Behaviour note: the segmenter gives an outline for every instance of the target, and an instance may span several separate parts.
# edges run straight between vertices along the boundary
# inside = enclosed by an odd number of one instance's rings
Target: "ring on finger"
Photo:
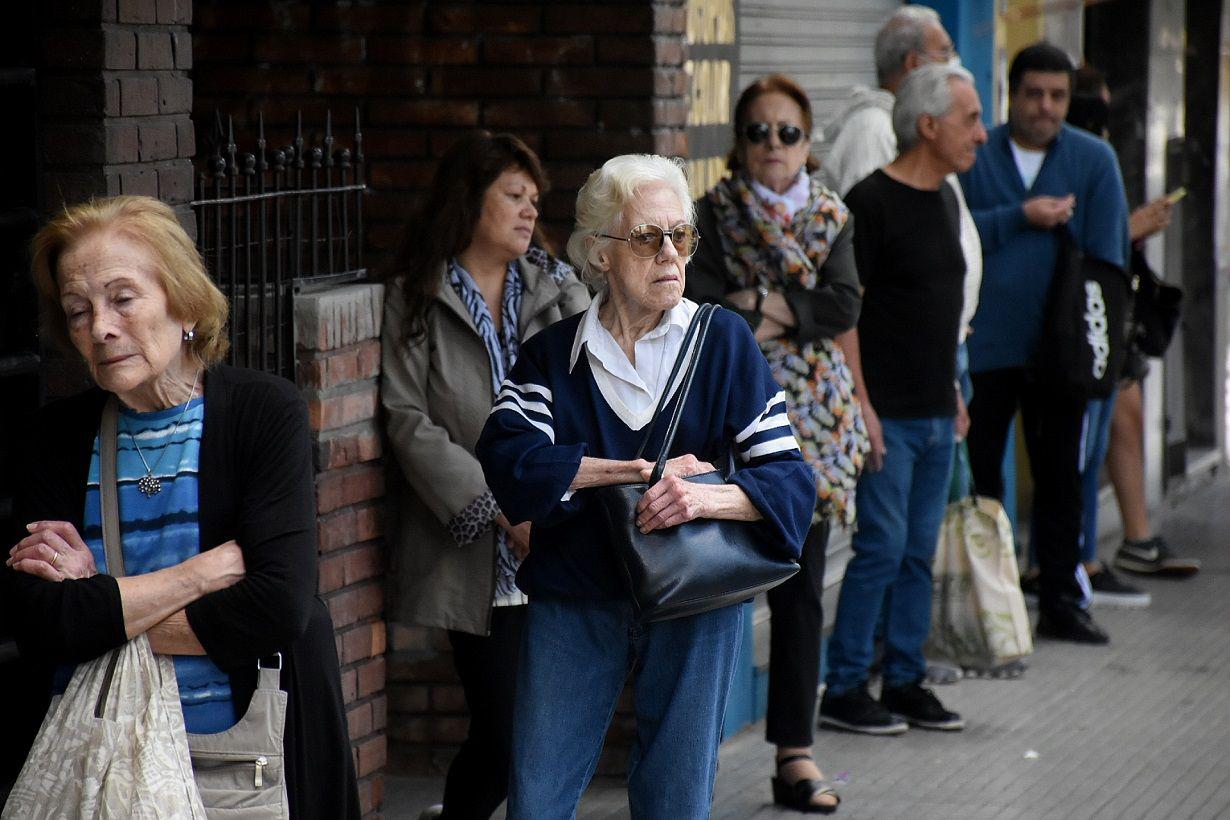
[[[58,564],[62,554],[55,550],[54,555],[50,565],[54,568],[58,568]]]

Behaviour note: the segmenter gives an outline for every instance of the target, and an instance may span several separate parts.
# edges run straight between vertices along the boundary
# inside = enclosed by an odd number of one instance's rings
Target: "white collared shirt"
[[[691,321],[698,308],[698,304],[683,298],[676,306],[666,311],[658,325],[635,342],[635,365],[628,357],[610,333],[599,321],[599,311],[608,294],[603,290],[593,299],[578,328],[571,351],[569,365],[570,372],[574,368],[583,348],[600,393],[613,412],[632,430],[641,430],[651,420]],[[670,387],[671,394],[677,388],[684,368],[680,368],[680,375]]]

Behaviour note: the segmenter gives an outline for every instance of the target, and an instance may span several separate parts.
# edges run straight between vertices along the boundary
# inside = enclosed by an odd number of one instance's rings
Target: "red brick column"
[[[90,2],[58,2],[42,34],[40,75],[41,113],[44,119],[42,194],[44,208],[49,211],[93,196],[146,193],[178,207],[186,225],[195,230],[186,203],[191,199],[193,178],[191,163],[195,148],[191,119],[192,101],[192,48],[188,27],[192,18],[192,0],[94,0]]]
[[[378,812],[383,799],[383,770],[386,760],[385,632],[383,584],[384,562],[381,504],[384,491],[381,436],[376,426],[380,345],[379,340],[383,288],[379,285],[354,285],[296,297],[295,310],[299,384],[308,402],[315,458],[320,566],[319,590],[333,619],[349,728],[364,815]]]

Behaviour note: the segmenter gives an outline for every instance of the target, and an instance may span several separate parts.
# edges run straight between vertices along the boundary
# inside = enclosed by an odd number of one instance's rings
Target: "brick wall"
[[[323,122],[325,109],[333,110],[335,127],[346,130],[357,107],[362,117],[370,188],[364,209],[371,264],[375,268],[429,181],[436,159],[459,134],[476,127],[515,132],[542,156],[555,188],[543,201],[544,221],[558,242],[570,227],[575,191],[593,168],[614,154],[639,151],[686,155],[687,78],[684,73],[685,0],[544,0],[505,3],[388,1],[299,3],[196,0],[193,30],[196,124],[203,153],[208,147],[215,111],[234,116],[237,129],[252,134],[257,115],[263,113],[270,145],[286,144],[301,110],[306,129]],[[375,341],[317,342],[301,351],[300,382],[308,392],[316,428],[321,510],[322,583],[339,629],[348,699],[353,695],[352,734],[366,729],[363,705],[367,697],[383,724],[385,697],[364,693],[363,680],[387,673],[374,647],[368,656],[365,633],[380,630],[377,580],[364,574],[377,562],[379,471],[379,442],[369,424],[375,405]],[[464,736],[468,720],[445,634],[435,630],[390,626],[387,642],[389,764],[396,771],[443,773]],[[625,707],[615,719],[601,771],[621,771],[634,727]],[[351,585],[346,566],[353,566],[357,582]],[[300,344],[317,336],[300,331]],[[358,655],[346,655],[348,638]]]
[[[195,225],[187,202],[191,199],[194,132],[192,125],[191,40],[188,27],[192,19],[192,0],[51,0],[42,7],[17,16],[15,24],[34,22],[23,34],[38,41],[34,49],[38,80],[38,201],[44,215],[95,196],[150,194],[174,206],[190,235],[195,236]],[[70,395],[89,385],[80,359],[44,345],[41,374],[48,397]],[[29,128],[31,123],[19,118],[10,127]]]
[[[383,771],[387,754],[385,731],[387,720],[383,578],[384,563],[380,502],[383,495],[382,439],[376,427],[376,387],[380,358],[379,338],[383,287],[364,283],[295,297],[298,382],[308,402],[316,472],[320,590],[333,619],[349,728],[364,815],[378,813],[383,797]]]
[[[299,109],[306,123],[323,123],[325,109],[331,107],[338,125],[346,128],[357,106],[363,118],[371,188],[365,210],[373,262],[395,240],[399,227],[430,178],[435,160],[462,131],[476,127],[515,132],[541,154],[556,189],[544,200],[544,219],[557,241],[567,235],[576,190],[593,167],[615,154],[636,151],[686,155],[687,80],[683,72],[685,13],[684,0],[596,0],[592,2],[416,2],[381,0],[369,3],[243,3],[197,0],[194,30],[196,101],[194,117],[199,127],[212,122],[214,109],[233,115],[244,128],[263,110],[272,145],[287,140]]]
[[[148,194],[178,207],[186,225],[191,226],[187,205],[192,193],[191,159],[195,152],[192,112],[192,49],[188,26],[192,20],[192,0],[57,0],[43,17],[40,74],[40,114],[44,137],[42,141],[42,203],[47,211],[97,195]]]

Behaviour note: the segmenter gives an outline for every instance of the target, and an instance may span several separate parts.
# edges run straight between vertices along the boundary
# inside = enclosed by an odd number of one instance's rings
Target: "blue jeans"
[[[652,623],[636,620],[630,603],[556,599],[530,601],[522,644],[515,705],[508,820],[552,820],[575,817],[576,807],[597,766],[604,737],[630,669],[636,669],[634,689],[636,735],[627,776],[631,817],[658,820],[700,820],[709,817],[725,709],[743,637],[743,604],[688,617]]]
[[[1082,490],[1083,512],[1081,557],[1084,562],[1096,561],[1098,538],[1097,525],[1099,485],[1099,473],[1107,453],[1116,394],[1112,393],[1106,400],[1090,400],[1087,405],[1084,457],[1082,464]]]
[[[953,454],[954,419],[950,416],[918,419],[881,419],[887,453],[880,472],[864,472],[857,483],[858,525],[853,541],[854,556],[848,565],[840,593],[834,629],[828,644],[827,690],[837,696],[868,681],[875,628],[885,602],[883,673],[884,686],[895,687],[917,682],[926,674],[922,649],[930,629],[932,592],[931,566],[946,505]]]

